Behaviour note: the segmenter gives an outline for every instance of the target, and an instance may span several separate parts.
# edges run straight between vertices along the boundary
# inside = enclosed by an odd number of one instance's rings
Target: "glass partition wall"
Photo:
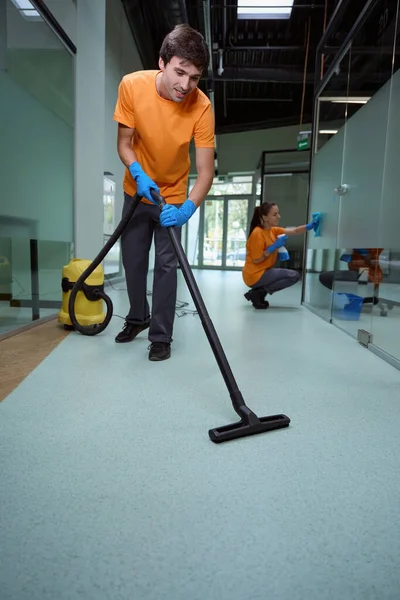
[[[312,310],[346,332],[395,365],[400,367],[400,244],[399,240],[400,208],[398,193],[400,186],[400,141],[399,0],[391,1],[368,1],[339,53],[326,62],[326,77],[319,83],[315,98],[309,207],[309,213],[322,212],[321,237],[307,236],[306,277],[303,286],[303,302]]]
[[[1,183],[0,202],[0,335],[23,326],[39,318],[55,314],[61,303],[61,267],[68,263],[72,255],[73,228],[74,134],[74,57],[44,20],[38,11],[9,0],[0,0],[0,179]]]

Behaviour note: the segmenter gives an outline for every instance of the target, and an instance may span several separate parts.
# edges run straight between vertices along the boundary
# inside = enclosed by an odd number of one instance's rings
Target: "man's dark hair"
[[[165,37],[160,50],[160,55],[165,65],[175,56],[191,62],[199,69],[203,71],[208,67],[210,56],[209,50],[203,36],[197,31],[192,28],[187,24],[179,24]]]

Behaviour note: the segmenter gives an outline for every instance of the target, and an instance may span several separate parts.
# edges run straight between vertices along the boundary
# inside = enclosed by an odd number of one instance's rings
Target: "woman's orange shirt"
[[[280,227],[273,227],[267,230],[257,226],[252,232],[247,241],[246,246],[246,260],[242,272],[243,279],[246,285],[250,287],[256,284],[266,270],[272,268],[276,262],[278,251],[275,251],[258,264],[253,263],[253,259],[259,259],[268,246],[274,243],[279,235],[284,234],[284,228]]]

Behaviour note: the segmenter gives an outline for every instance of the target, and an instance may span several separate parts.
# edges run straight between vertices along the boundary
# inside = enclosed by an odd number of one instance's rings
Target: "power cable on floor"
[[[198,314],[197,310],[185,308],[189,306],[188,302],[177,300],[175,307],[175,315],[179,318],[184,316],[189,315],[197,316]],[[116,288],[109,277],[105,277],[105,278],[111,286],[113,290],[118,292],[121,291],[127,291],[127,288]],[[152,291],[147,289],[146,296],[152,296]],[[120,318],[124,320],[126,318],[119,315],[115,314],[113,316]]]

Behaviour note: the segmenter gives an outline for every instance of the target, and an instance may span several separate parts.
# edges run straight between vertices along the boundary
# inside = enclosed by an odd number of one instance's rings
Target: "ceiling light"
[[[332,135],[337,133],[338,131],[339,130],[335,130],[331,129],[333,130],[325,129],[327,130],[319,130],[319,133],[322,134]]]
[[[353,104],[365,104],[368,102],[369,98],[367,99],[356,99],[352,98],[354,99],[349,99],[333,100],[330,102],[334,103]]]
[[[269,174],[265,174],[266,179],[267,178],[280,177],[289,177],[293,175],[293,173],[273,173]]]
[[[289,19],[292,11],[294,0],[238,0],[238,6],[237,13],[238,19]]]
[[[366,104],[372,97],[361,97],[354,96],[344,97],[338,96],[340,97],[332,96],[323,96],[318,99],[323,102],[339,103],[350,104]]]
[[[12,0],[12,3],[20,10],[30,9],[32,10],[35,8],[29,0]]]
[[[25,17],[32,18],[39,18],[41,19],[40,15],[38,11],[34,9],[30,10],[24,10],[20,11]]]
[[[40,14],[29,0],[11,0],[13,4],[18,10],[21,15],[27,20],[42,20]]]

